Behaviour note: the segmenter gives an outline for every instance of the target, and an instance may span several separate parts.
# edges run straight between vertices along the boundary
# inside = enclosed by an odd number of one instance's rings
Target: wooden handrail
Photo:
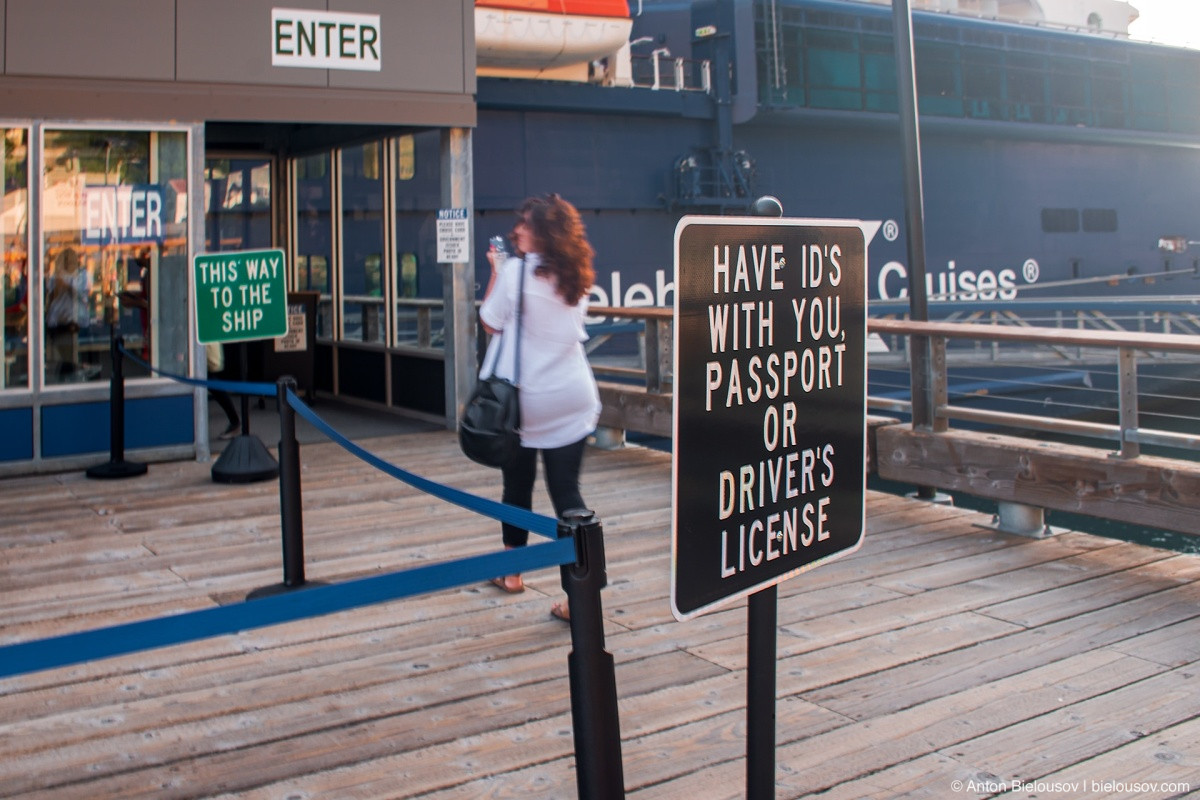
[[[588,316],[593,317],[597,316],[652,320],[669,320],[674,318],[674,308],[653,306],[633,307],[621,307],[590,305],[588,309]]]
[[[924,322],[900,319],[869,318],[867,325],[870,332],[884,334],[939,336],[950,338],[966,338],[980,340],[1115,348],[1120,347],[1181,352],[1200,353],[1200,337],[1182,334],[1164,334],[1128,331],[1107,331],[1029,326],[1015,326],[984,323],[965,323],[930,321]],[[651,320],[668,320],[674,317],[674,309],[655,306],[637,307],[593,306],[588,307],[588,316]]]

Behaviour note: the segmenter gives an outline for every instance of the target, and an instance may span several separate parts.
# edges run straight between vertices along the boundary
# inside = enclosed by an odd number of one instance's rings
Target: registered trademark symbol
[[[887,220],[884,224],[882,230],[884,238],[889,242],[894,241],[899,237],[899,225],[893,220]]]
[[[1036,260],[1029,259],[1024,262],[1022,269],[1023,277],[1027,283],[1036,283],[1040,275],[1040,267]]]

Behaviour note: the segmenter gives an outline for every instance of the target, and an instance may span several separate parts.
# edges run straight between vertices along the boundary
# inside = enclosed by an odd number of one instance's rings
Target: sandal
[[[514,575],[502,576],[491,579],[491,583],[503,591],[510,594],[524,593],[525,589],[521,575]]]
[[[570,612],[568,603],[564,601],[554,603],[551,608],[551,616],[565,622],[570,622]]]

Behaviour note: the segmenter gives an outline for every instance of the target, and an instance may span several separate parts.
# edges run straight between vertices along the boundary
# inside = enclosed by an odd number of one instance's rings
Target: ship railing
[[[955,419],[974,427],[1015,429],[1025,435],[1054,434],[1071,438],[1117,444],[1123,457],[1136,457],[1144,444],[1185,450],[1194,455],[1200,445],[1200,335],[1200,316],[1184,302],[1179,308],[1133,311],[1124,316],[1093,302],[1091,309],[1071,309],[1070,303],[1046,301],[1059,308],[1046,319],[1059,323],[1053,327],[1032,324],[1031,319],[1002,311],[958,310],[958,320],[921,323],[899,318],[868,319],[868,408],[871,412],[911,415],[909,337],[931,335],[933,416],[941,430]],[[609,395],[637,413],[627,414],[606,410],[607,417],[627,430],[668,436],[673,360],[672,309],[592,306],[590,359],[598,380],[621,386]]]
[[[964,301],[931,304],[931,312],[939,321],[1077,330],[1200,335],[1200,299],[1162,300],[1148,298],[1143,300],[1109,301],[1089,299],[1021,300],[995,303]],[[1105,363],[1111,359],[1107,350],[1079,346],[1068,348],[1053,344],[1039,345],[977,341],[950,342],[947,351],[947,362],[953,366],[1060,364],[1076,367]],[[905,368],[910,364],[906,336],[891,336],[878,347],[871,366]],[[872,305],[872,318],[907,319],[907,302],[874,301]],[[1176,363],[1182,360],[1198,360],[1194,355],[1176,354],[1171,357]],[[1167,357],[1160,353],[1149,356],[1161,360]]]
[[[656,90],[690,91],[710,93],[712,85],[711,64],[708,60],[697,60],[671,56],[670,52],[665,48],[658,48],[648,55],[631,55],[631,63],[632,81],[634,86]]]
[[[1200,373],[1200,338],[1182,334],[1135,332],[1123,330],[1074,329],[964,322],[923,322],[899,319],[870,319],[868,329],[872,334],[928,338],[930,353],[930,399],[933,431],[947,431],[950,420],[1028,431],[1040,431],[1117,443],[1122,458],[1137,458],[1142,445],[1156,445],[1196,452],[1200,447],[1200,437],[1194,433],[1142,424],[1143,418],[1186,423],[1200,421],[1193,413],[1165,412],[1140,408],[1146,401],[1188,401]],[[1110,369],[1102,373],[1094,368],[1082,385],[1070,385],[1065,376],[1044,385],[1026,408],[1040,408],[1041,413],[1004,410],[973,401],[982,400],[1005,379],[996,379],[990,388],[985,377],[978,390],[955,388],[948,358],[948,341],[985,342],[995,346],[1012,345],[1107,353]],[[1139,366],[1157,366],[1165,361],[1185,368],[1177,374],[1149,378],[1155,382],[1176,384],[1179,394],[1147,393],[1139,383]],[[912,400],[869,393],[867,406],[873,410],[912,414]],[[1055,393],[1115,396],[1115,403],[1081,401],[1074,403],[1053,400]],[[1109,378],[1109,387],[1099,385],[1099,378]],[[1103,422],[1099,418],[1115,415],[1115,422]]]

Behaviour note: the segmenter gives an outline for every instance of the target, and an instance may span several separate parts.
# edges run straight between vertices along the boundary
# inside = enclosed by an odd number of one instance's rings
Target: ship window
[[[1008,61],[1007,80],[1009,100],[1012,104],[1011,119],[1027,122],[1046,122],[1046,89],[1045,85],[1046,63],[1045,57],[1019,54],[1009,54]]]
[[[1001,55],[993,51],[980,49],[969,49],[964,54],[963,78],[964,82],[964,101],[968,117],[988,119],[1004,119],[1005,104],[1003,86],[1003,60]]]
[[[1104,233],[1117,231],[1117,213],[1115,209],[1084,209],[1082,215],[1082,223],[1084,232],[1099,232]]]
[[[1078,210],[1073,208],[1043,208],[1041,214],[1043,231],[1047,233],[1067,233],[1078,232],[1080,226]]]
[[[892,112],[897,111],[895,60],[891,37],[863,35],[862,40],[862,64],[866,109],[871,111]]]
[[[920,112],[943,116],[963,116],[959,47],[951,45],[922,43],[916,57],[916,73]]]
[[[1054,112],[1053,122],[1057,124],[1088,125],[1091,121],[1087,106],[1087,78],[1084,63],[1077,59],[1058,58],[1050,60],[1051,75],[1049,79],[1050,97]]]
[[[806,36],[806,65],[809,82],[810,106],[823,108],[856,110],[862,107],[861,91],[862,85],[861,67],[855,34],[826,31],[809,31]]]
[[[1142,130],[1165,131],[1167,127],[1167,110],[1166,77],[1164,73],[1164,63],[1161,58],[1131,57],[1130,66],[1130,96],[1135,128]]]
[[[1172,58],[1167,71],[1169,82],[1167,86],[1167,100],[1170,116],[1170,129],[1177,132],[1194,133],[1200,131],[1200,97],[1196,91],[1196,87],[1200,82],[1200,62],[1190,55]]]
[[[1125,89],[1126,79],[1123,65],[1103,63],[1094,63],[1092,69],[1091,92],[1096,126],[1121,129],[1127,126],[1126,116]]]

